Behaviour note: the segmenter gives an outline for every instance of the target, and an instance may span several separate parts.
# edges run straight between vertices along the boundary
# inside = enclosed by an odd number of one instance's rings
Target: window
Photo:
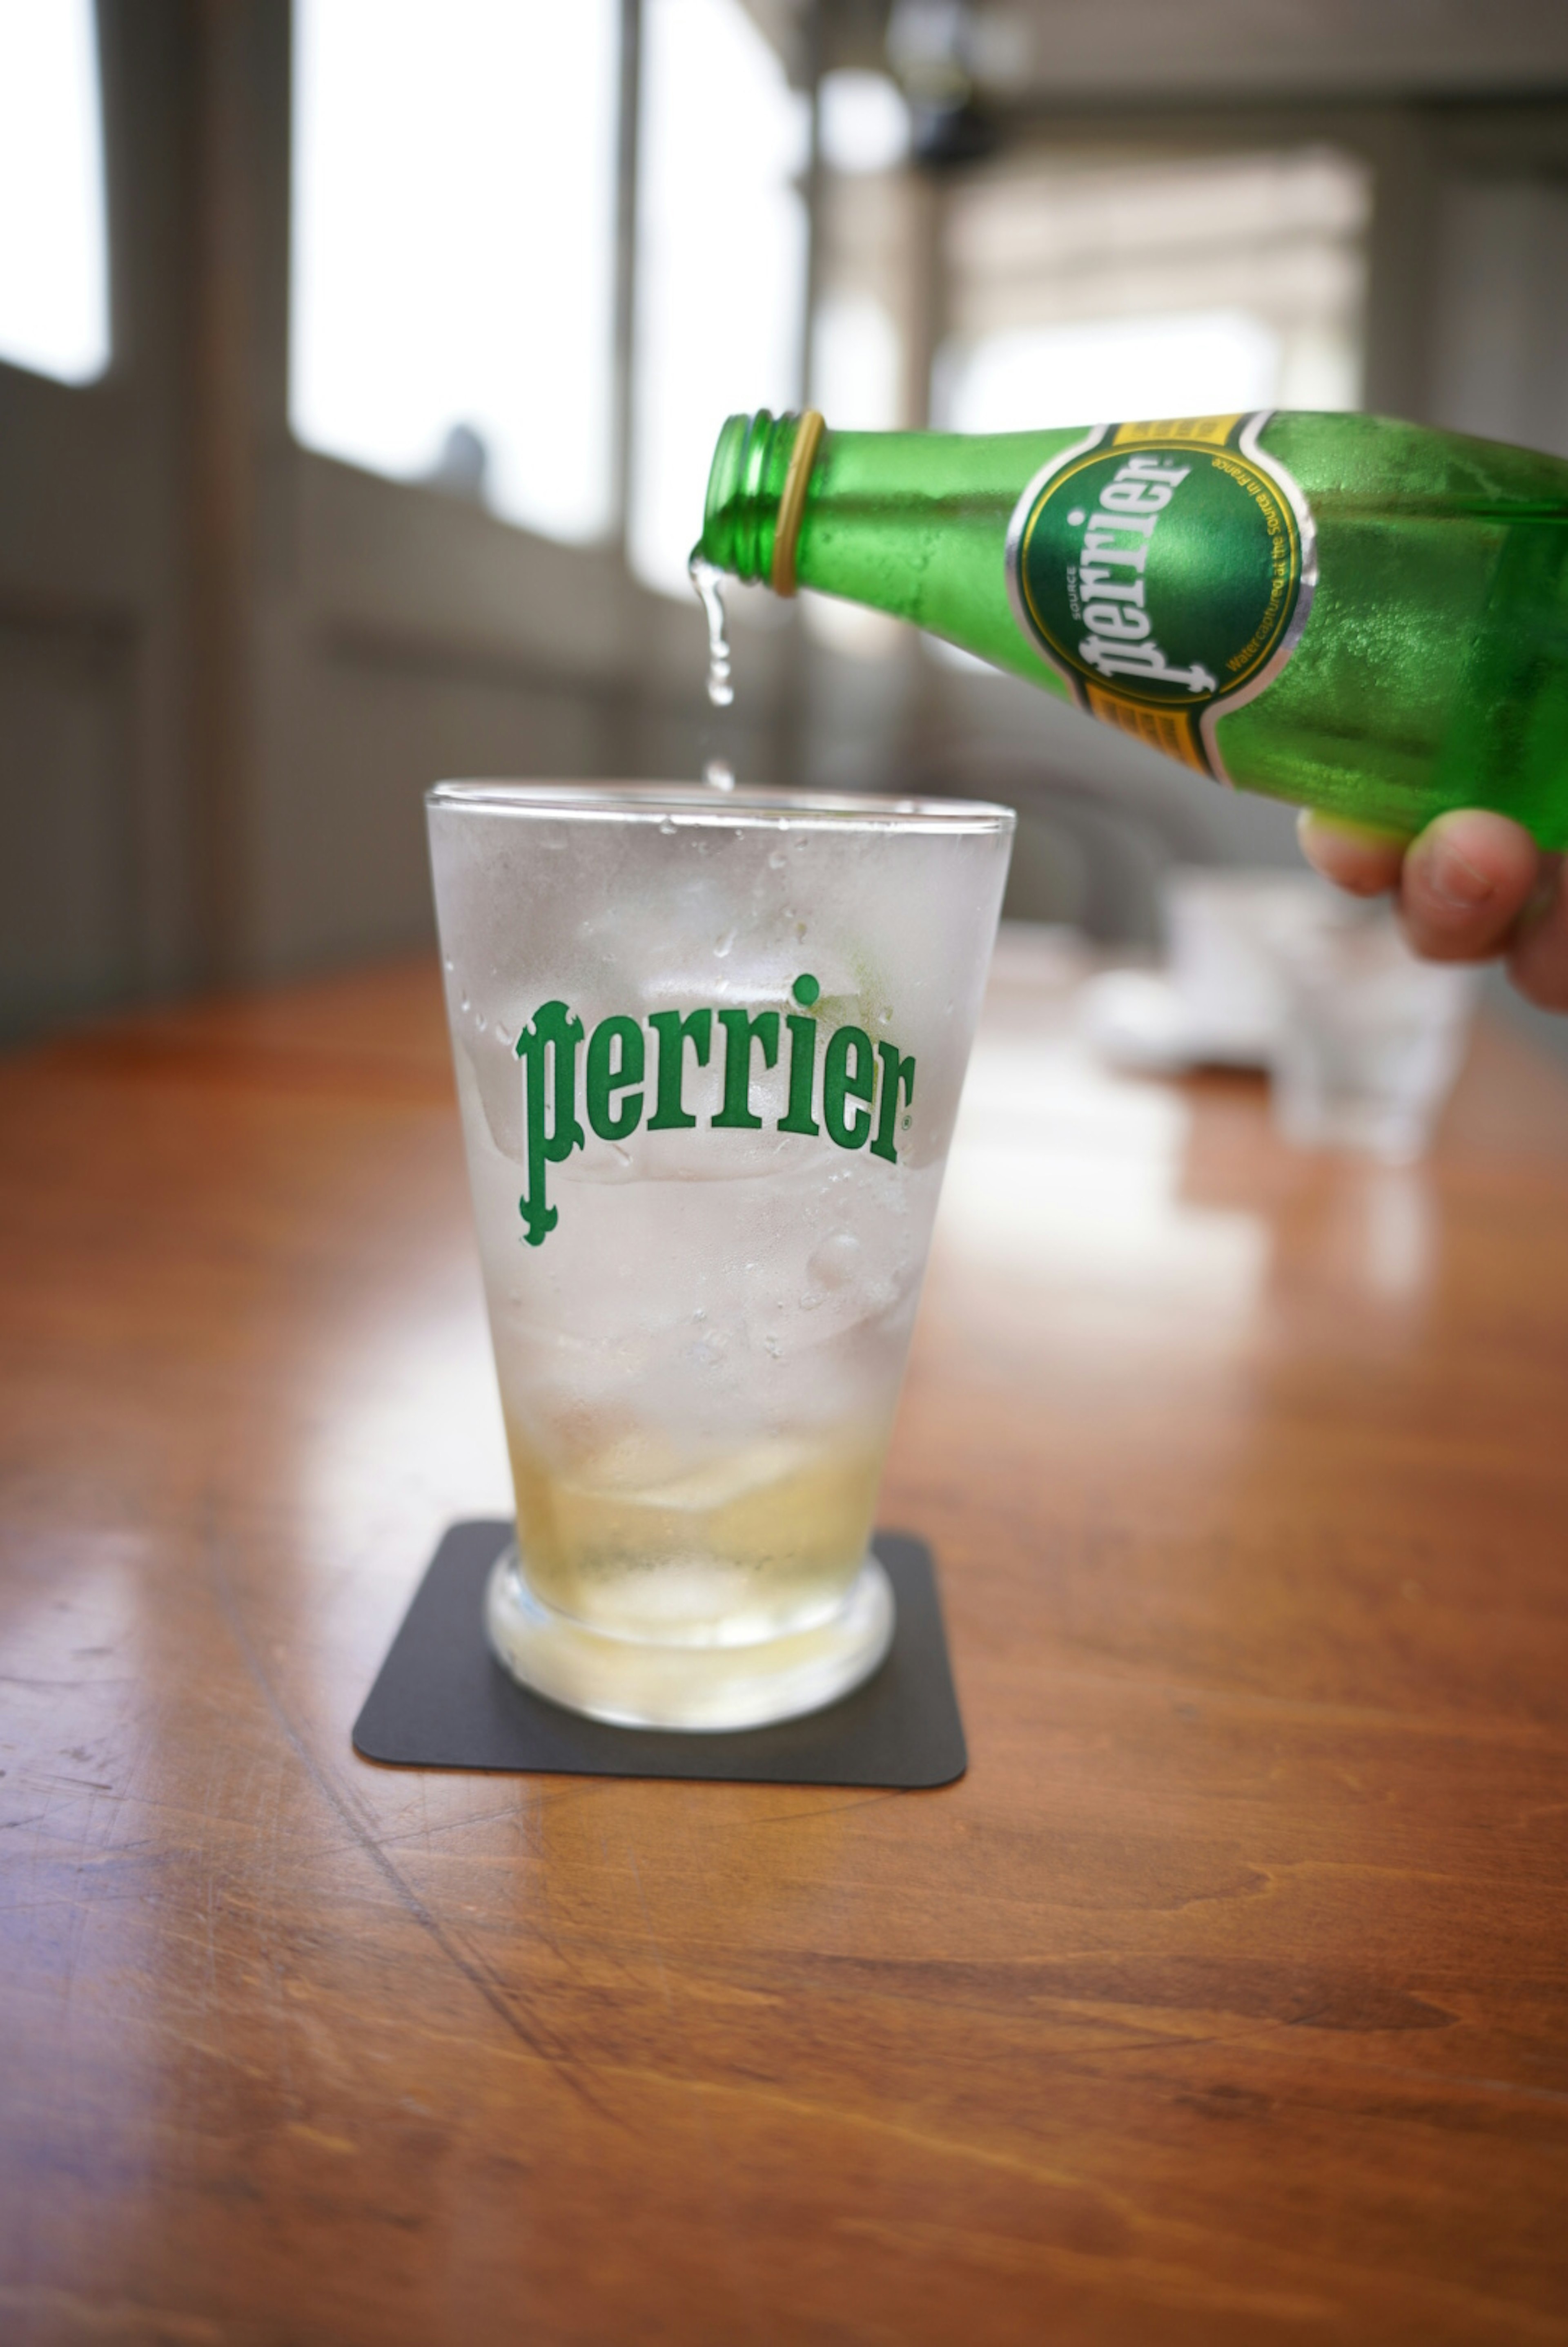
[[[311,446],[392,476],[432,480],[484,499],[500,514],[561,539],[586,540],[605,532],[610,518],[618,36],[616,0],[296,0],[290,413],[296,434]]]
[[[68,383],[85,383],[103,373],[111,354],[98,62],[93,0],[0,0],[0,358]]]
[[[705,485],[718,427],[731,411],[797,406],[807,225],[798,179],[809,152],[809,101],[789,88],[779,59],[737,0],[646,0],[629,548],[633,567],[647,585],[687,595],[686,558],[700,529]]]
[[[913,247],[912,184],[904,166],[911,143],[909,110],[896,86],[883,74],[846,68],[827,74],[820,87],[820,208],[810,398],[835,431],[887,431],[911,423],[910,311],[919,264]],[[898,623],[886,615],[806,590],[801,597],[801,615],[809,634],[840,652],[864,659],[891,658],[906,639]]]
[[[950,429],[995,431],[1152,415],[1217,412],[1257,406],[1354,407],[1359,395],[1369,182],[1364,168],[1336,152],[1311,150],[1275,155],[1005,167],[956,194],[950,220],[949,274],[954,292],[952,333],[940,354],[933,384],[933,421]]]
[[[844,293],[827,296],[817,312],[812,399],[836,428],[850,431],[894,429],[899,424],[904,354],[896,323],[888,305],[868,293]]]
[[[886,171],[905,161],[910,149],[911,128],[907,105],[896,84],[886,75],[861,69],[840,69],[824,75],[820,88],[820,136],[822,160],[826,168],[847,176]]]
[[[1222,311],[1103,321],[1055,327],[1024,328],[988,335],[961,357],[943,390],[944,421],[955,431],[984,433],[1120,417],[1135,406],[1141,415],[1197,415],[1275,404],[1281,368],[1280,336],[1263,321],[1243,311]]]

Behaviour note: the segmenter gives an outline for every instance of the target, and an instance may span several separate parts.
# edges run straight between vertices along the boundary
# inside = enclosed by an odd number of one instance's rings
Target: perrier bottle
[[[1501,445],[1366,415],[1270,411],[993,436],[829,432],[815,413],[774,419],[766,411],[726,422],[713,460],[699,555],[721,569],[791,594],[799,583],[905,618],[1218,779],[1408,834],[1447,807],[1483,805],[1514,816],[1549,849],[1568,846],[1568,462]]]

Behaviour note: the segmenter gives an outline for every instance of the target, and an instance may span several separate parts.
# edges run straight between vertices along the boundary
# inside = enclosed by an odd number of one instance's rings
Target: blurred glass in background
[[[96,14],[92,0],[0,0],[0,359],[68,383],[88,382],[105,371],[110,356],[108,273]]]
[[[1076,1003],[1081,1033],[1109,1065],[1146,1073],[1175,1073],[1220,1066],[1269,1071],[1277,1126],[1297,1148],[1356,1150],[1391,1163],[1411,1163],[1426,1152],[1462,1063],[1481,977],[1474,969],[1420,962],[1404,941],[1390,905],[1343,897],[1311,873],[1176,866],[1160,883],[1166,956],[1163,969],[1112,969],[1087,979]]]

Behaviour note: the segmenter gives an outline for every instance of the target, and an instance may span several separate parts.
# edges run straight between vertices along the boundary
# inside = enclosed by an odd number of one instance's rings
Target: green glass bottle
[[[1219,779],[1407,835],[1446,808],[1483,805],[1514,816],[1547,848],[1568,847],[1568,462],[1376,416],[1278,411],[986,436],[828,432],[815,415],[773,418],[765,411],[728,420],[717,445],[697,556],[719,569],[793,593],[796,582],[904,618]]]

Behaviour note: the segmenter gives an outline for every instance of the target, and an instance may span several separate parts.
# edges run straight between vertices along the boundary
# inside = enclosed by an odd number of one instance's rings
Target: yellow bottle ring
[[[776,595],[789,598],[797,592],[796,553],[809,483],[826,424],[820,412],[807,408],[799,416],[778,510],[769,582]]]

